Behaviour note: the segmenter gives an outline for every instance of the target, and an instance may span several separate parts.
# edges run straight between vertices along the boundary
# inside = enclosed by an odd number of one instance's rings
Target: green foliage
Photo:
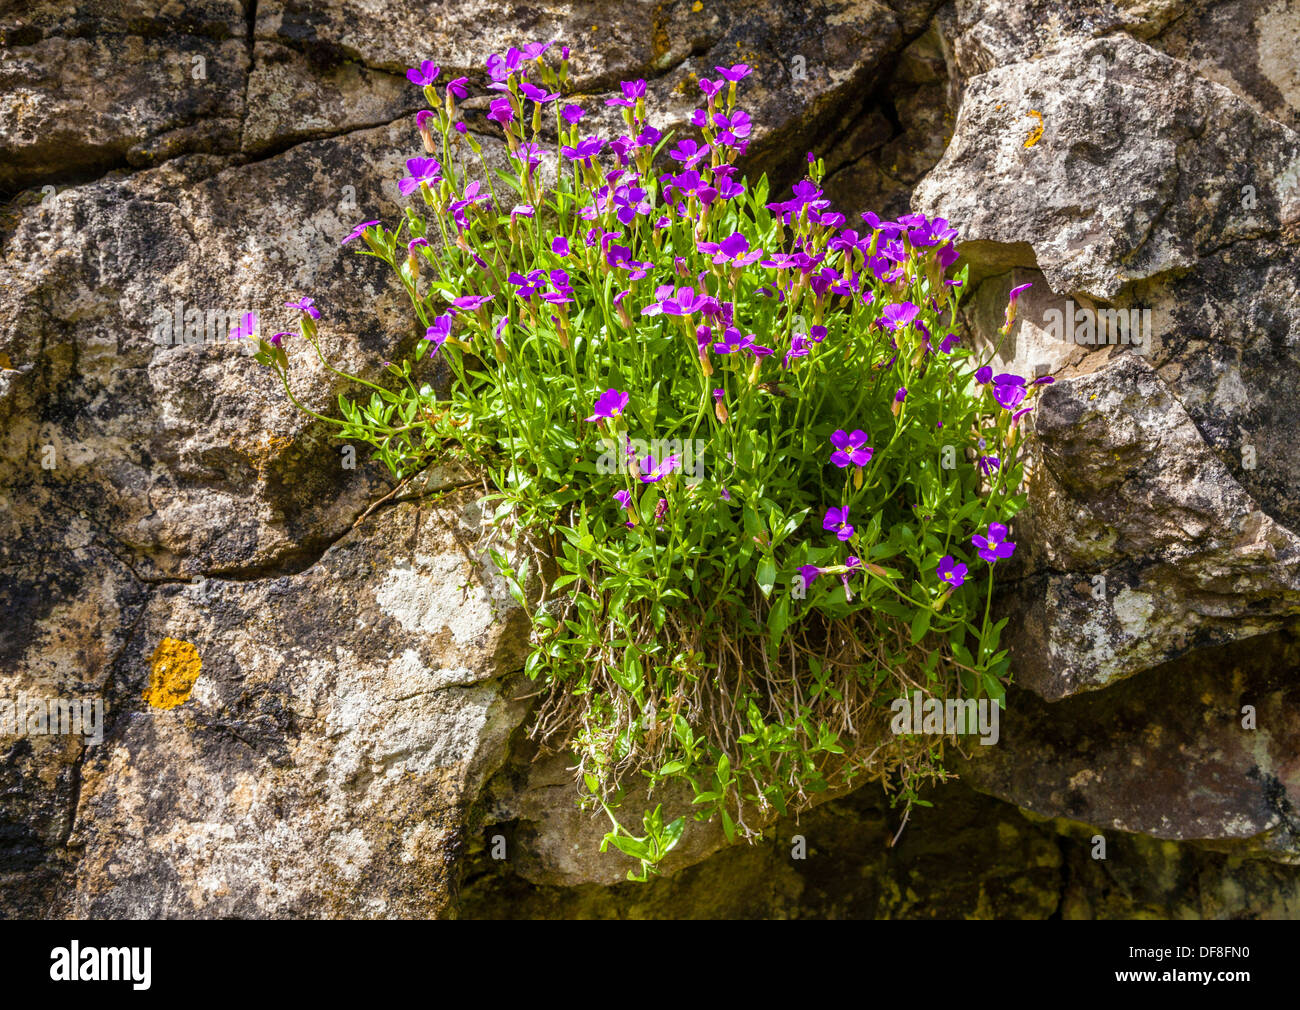
[[[708,102],[707,158],[692,171],[653,158],[671,140],[645,134],[642,98],[624,110],[632,142],[616,166],[577,157],[580,137],[555,111],[554,155],[544,157],[538,123],[512,74],[504,98],[514,115],[506,136],[512,169],[474,184],[462,162],[481,153],[472,136],[456,132],[453,100],[434,108],[440,172],[418,184],[428,217],[410,206],[396,228],[367,227],[362,254],[383,259],[395,272],[432,347],[454,376],[445,397],[414,381],[411,359],[388,366],[391,385],[339,403],[338,436],[372,445],[375,457],[402,478],[452,454],[484,469],[495,489],[486,499],[494,522],[548,554],[534,571],[494,549],[490,557],[533,624],[526,673],[545,687],[533,732],[574,755],[582,802],[604,808],[614,823],[605,843],[637,861],[642,880],[683,837],[684,817],[664,825],[660,803],[643,817],[644,835],[627,832],[612,813],[625,796],[683,789],[696,820],[718,819],[728,839],[755,836],[759,823],[866,778],[882,780],[909,804],[926,777],[942,776],[942,742],[889,734],[888,703],[902,691],[1001,699],[1009,662],[989,613],[994,563],[976,557],[971,538],[1009,520],[1022,503],[1019,416],[1025,383],[975,374],[970,350],[951,333],[967,274],[950,275],[955,231],[917,216],[852,233],[821,198],[819,162],[786,203],[770,203],[766,177],[751,185],[728,168],[744,143],[723,133],[714,116],[736,121],[735,90]],[[288,380],[289,361],[280,346],[263,342],[257,358]],[[319,353],[314,320],[303,316],[303,336]],[[555,85],[556,72],[539,58],[541,80]],[[827,510],[848,509],[846,532]],[[539,574],[554,567],[538,599]]]

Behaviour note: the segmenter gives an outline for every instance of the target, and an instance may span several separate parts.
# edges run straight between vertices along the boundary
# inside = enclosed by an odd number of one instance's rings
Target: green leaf
[[[915,645],[919,643],[928,631],[933,612],[930,608],[919,608],[911,620],[910,629],[911,644]]]

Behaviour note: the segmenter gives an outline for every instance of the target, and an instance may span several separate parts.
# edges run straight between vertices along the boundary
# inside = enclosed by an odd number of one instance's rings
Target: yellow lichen
[[[1036,145],[1042,136],[1044,131],[1043,116],[1036,110],[1031,109],[1028,114],[1031,117],[1035,118],[1037,122],[1030,132],[1024,143],[1024,148],[1031,148]]]
[[[187,701],[201,671],[201,659],[195,646],[185,641],[166,637],[159,643],[150,660],[151,674],[150,682],[143,694],[143,698],[152,708],[171,709]]]

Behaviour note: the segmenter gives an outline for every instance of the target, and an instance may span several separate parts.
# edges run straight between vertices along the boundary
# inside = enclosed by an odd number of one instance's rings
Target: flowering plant
[[[508,170],[489,172],[481,143],[463,122],[464,77],[437,88],[439,68],[428,61],[407,73],[432,106],[416,118],[426,155],[410,159],[400,190],[414,199],[395,229],[367,220],[343,240],[390,265],[409,298],[423,337],[416,355],[387,366],[392,388],[368,382],[369,400],[340,400],[339,437],[363,441],[401,479],[444,457],[467,459],[491,476],[493,519],[548,545],[543,592],[530,591],[529,565],[491,553],[533,626],[525,673],[544,685],[533,733],[574,755],[582,801],[606,809],[613,826],[605,841],[639,861],[642,880],[683,835],[684,817],[665,825],[659,805],[644,815],[644,836],[625,829],[615,812],[632,787],[650,795],[671,781],[687,786],[696,819],[718,819],[728,839],[754,836],[764,822],[862,778],[879,778],[910,804],[925,777],[943,776],[941,742],[888,734],[888,704],[903,689],[1001,699],[1010,664],[989,611],[995,566],[1014,552],[1006,524],[1022,503],[1021,422],[1039,384],[976,365],[954,322],[965,282],[949,223],[914,213],[889,222],[867,212],[858,231],[822,195],[823,164],[813,157],[788,199],[771,200],[767,179],[747,180],[737,168],[753,126],[736,98],[748,67],[718,67],[692,120],[695,137],[662,133],[647,120],[645,81],[626,81],[607,105],[619,110],[625,130],[610,138],[582,128],[590,109],[564,100],[570,52],[539,43],[488,59],[489,117],[503,132]],[[259,342],[257,359],[278,373],[291,397],[285,332]],[[451,371],[442,393],[412,379],[417,355],[436,357]],[[318,352],[318,309],[308,297],[296,301],[302,338]],[[1013,290],[1003,335],[1015,318]]]

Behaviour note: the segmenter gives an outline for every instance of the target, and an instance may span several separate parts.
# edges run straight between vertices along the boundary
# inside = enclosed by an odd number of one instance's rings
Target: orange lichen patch
[[[1028,113],[1028,116],[1035,118],[1037,122],[1030,132],[1024,143],[1024,148],[1031,148],[1036,145],[1042,136],[1044,131],[1043,116],[1036,110],[1031,109]]]
[[[691,7],[692,12],[696,13],[700,13],[703,9],[703,4],[701,0],[697,0]]]
[[[143,698],[152,708],[171,709],[187,701],[201,671],[201,659],[195,646],[185,641],[166,637],[159,643],[150,660],[151,676],[149,685],[143,694]]]
[[[3,352],[0,352],[0,370],[14,370],[12,362],[8,355]]]
[[[265,480],[267,470],[293,442],[292,438],[272,435],[268,433],[262,436],[262,440],[258,443],[246,444],[241,447],[244,454],[253,464],[257,471],[259,480]]]

